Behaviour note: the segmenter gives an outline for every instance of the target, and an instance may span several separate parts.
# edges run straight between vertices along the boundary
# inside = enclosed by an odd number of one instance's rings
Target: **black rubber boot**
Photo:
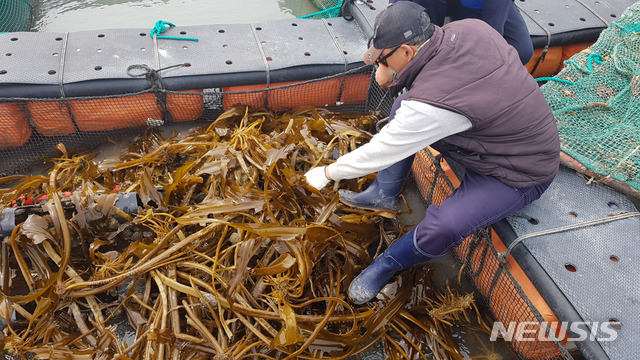
[[[370,265],[352,281],[349,287],[349,296],[355,304],[363,304],[374,298],[379,292],[389,281],[397,271],[405,270],[413,266],[427,261],[433,259],[433,257],[424,255],[416,248],[414,239],[416,227],[398,239]]]
[[[377,173],[377,176],[373,183],[365,190],[359,193],[353,192],[345,189],[339,191],[340,200],[344,203],[350,206],[376,211],[380,210],[385,211],[379,215],[390,218],[394,217],[398,209],[398,197],[402,191],[405,182],[414,160],[415,155],[412,155]]]

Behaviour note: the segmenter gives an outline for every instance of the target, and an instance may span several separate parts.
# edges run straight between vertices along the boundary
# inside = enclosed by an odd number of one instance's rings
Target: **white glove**
[[[330,180],[326,177],[325,170],[325,166],[320,166],[322,167],[317,167],[310,170],[304,175],[308,184],[309,185],[319,190],[323,188],[328,184]]]

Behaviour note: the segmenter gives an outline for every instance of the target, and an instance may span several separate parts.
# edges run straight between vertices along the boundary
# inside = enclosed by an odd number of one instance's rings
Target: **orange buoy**
[[[85,132],[96,131],[111,130],[144,126],[149,118],[154,119],[162,119],[162,113],[157,103],[156,95],[152,93],[148,93],[139,95],[109,98],[85,100],[69,100],[69,105],[74,119],[80,130]]]
[[[20,146],[27,142],[32,132],[28,122],[27,114],[24,108],[24,104],[12,103],[0,103],[0,149],[7,149]]]
[[[40,102],[32,101],[27,103],[27,107],[32,120],[35,127],[38,132],[46,136],[61,136],[70,134],[76,131],[67,106],[63,101],[46,101]]]
[[[594,43],[581,43],[579,44],[570,44],[562,46],[556,46],[548,48],[545,58],[538,63],[539,58],[540,59],[543,53],[543,49],[535,49],[532,58],[525,66],[530,73],[535,66],[535,71],[532,75],[535,77],[551,77],[558,73],[563,67],[563,62],[575,54],[591,46]],[[536,62],[538,64],[536,68]]]
[[[369,84],[370,73],[340,77],[336,77],[323,80],[308,82],[295,81],[270,84],[268,91],[265,84],[248,85],[227,87],[223,88],[223,108],[227,110],[234,105],[241,104],[254,108],[262,108],[266,106],[273,111],[284,111],[307,105],[311,105],[319,107],[328,106],[334,106],[338,104],[351,104],[362,103],[366,101]],[[239,92],[234,94],[229,92]]]
[[[186,122],[195,120],[201,117],[204,109],[203,90],[188,90],[178,93],[171,92],[167,93],[167,109],[172,116],[174,122]],[[183,92],[196,93],[193,95],[183,93]]]

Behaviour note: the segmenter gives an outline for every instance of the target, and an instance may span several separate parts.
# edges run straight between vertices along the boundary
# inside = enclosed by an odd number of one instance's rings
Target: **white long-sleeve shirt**
[[[470,129],[472,125],[469,119],[460,114],[421,102],[412,100],[403,100],[392,121],[391,121],[367,143],[353,151],[338,158],[336,162],[328,166],[327,171],[330,178],[336,180],[356,178],[382,170],[414,154],[445,137]]]

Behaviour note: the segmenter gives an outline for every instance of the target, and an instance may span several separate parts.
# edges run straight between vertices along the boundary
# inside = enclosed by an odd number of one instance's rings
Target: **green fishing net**
[[[600,35],[596,43],[564,62],[564,68],[557,76],[540,87],[556,117],[561,141],[561,149],[594,173],[617,180],[640,191],[640,2],[637,2],[624,11],[620,18],[612,23]]]
[[[343,0],[312,0],[313,4],[321,11],[317,11],[319,12],[299,17],[302,18],[320,19],[323,18],[331,18],[339,16],[341,5],[342,7]]]
[[[320,9],[324,10],[338,6],[341,6],[343,1],[341,0],[312,0],[313,4]]]
[[[32,14],[32,8],[28,0],[0,0],[0,32],[10,32],[29,31],[31,26]]]

